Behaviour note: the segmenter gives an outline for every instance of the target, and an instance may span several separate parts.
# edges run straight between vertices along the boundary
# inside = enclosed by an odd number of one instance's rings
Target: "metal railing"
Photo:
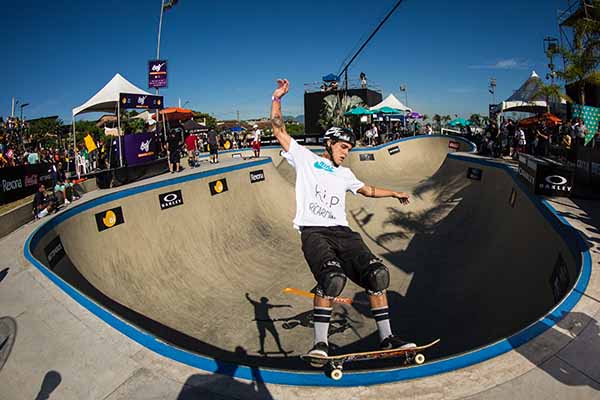
[[[323,92],[332,92],[341,91],[345,89],[344,81],[339,81],[337,84],[337,88],[330,82],[324,82],[313,82],[304,84],[304,93]],[[367,89],[379,92],[383,92],[381,86],[369,80],[363,83],[359,78],[355,80],[348,80],[348,89]]]

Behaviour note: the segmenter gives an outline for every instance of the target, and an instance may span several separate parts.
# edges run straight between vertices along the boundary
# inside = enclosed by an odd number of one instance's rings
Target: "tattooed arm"
[[[291,138],[287,132],[285,126],[281,111],[281,98],[289,91],[289,83],[287,79],[279,79],[277,82],[278,86],[273,93],[271,108],[271,122],[273,129],[273,133],[286,153],[289,149]]]
[[[400,203],[404,205],[409,204],[409,195],[404,192],[397,192],[390,190],[381,188],[377,188],[369,185],[365,185],[357,192],[366,197],[378,198],[391,197],[397,198],[400,202]]]

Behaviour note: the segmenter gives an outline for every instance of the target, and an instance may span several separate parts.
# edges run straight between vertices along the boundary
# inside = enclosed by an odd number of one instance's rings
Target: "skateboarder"
[[[393,197],[399,199],[401,204],[409,204],[409,194],[375,187],[359,181],[350,169],[340,166],[356,142],[355,136],[350,129],[333,127],[326,131],[324,138],[325,152],[320,156],[301,146],[287,133],[281,111],[282,97],[289,91],[289,81],[280,79],[272,97],[271,120],[274,134],[284,150],[282,154],[296,171],[296,213],[293,224],[301,233],[302,251],[317,283],[314,301],[314,345],[308,354],[328,357],[328,332],[332,311],[333,299],[341,294],[348,278],[367,290],[372,312],[378,328],[381,349],[416,347],[414,343],[405,342],[391,333],[387,296],[385,291],[389,285],[389,271],[382,261],[371,253],[358,233],[352,231],[348,226],[345,210],[345,195],[347,191],[374,198]]]

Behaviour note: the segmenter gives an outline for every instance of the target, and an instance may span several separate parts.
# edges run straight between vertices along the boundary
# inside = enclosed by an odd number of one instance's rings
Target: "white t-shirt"
[[[253,141],[256,142],[260,142],[260,138],[262,134],[262,131],[260,129],[256,129],[254,134]]]
[[[296,214],[293,222],[296,228],[307,226],[348,226],[345,209],[345,200],[346,192],[350,191],[354,194],[365,185],[358,180],[350,169],[340,166],[336,168],[328,159],[319,156],[302,146],[292,138],[288,152],[282,152],[282,155],[296,171],[296,182],[295,186],[296,200]]]

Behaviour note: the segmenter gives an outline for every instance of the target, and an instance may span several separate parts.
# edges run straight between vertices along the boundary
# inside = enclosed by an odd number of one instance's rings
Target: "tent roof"
[[[379,109],[384,107],[388,107],[399,110],[411,112],[413,110],[412,109],[406,106],[401,102],[392,94],[391,94],[381,102],[380,103],[369,108],[370,110],[374,110]]]
[[[116,110],[119,99],[119,93],[129,93],[147,95],[151,95],[151,94],[139,88],[128,81],[118,73],[104,86],[104,87],[82,105],[72,109],[72,115],[74,116],[85,113],[92,112],[115,112]]]
[[[520,88],[511,95],[507,100],[502,102],[501,107],[501,111],[512,111],[533,112],[531,113],[545,111],[547,107],[546,101],[542,100],[537,100],[534,95],[540,88],[543,83],[538,74],[533,70],[530,77],[522,84]]]

